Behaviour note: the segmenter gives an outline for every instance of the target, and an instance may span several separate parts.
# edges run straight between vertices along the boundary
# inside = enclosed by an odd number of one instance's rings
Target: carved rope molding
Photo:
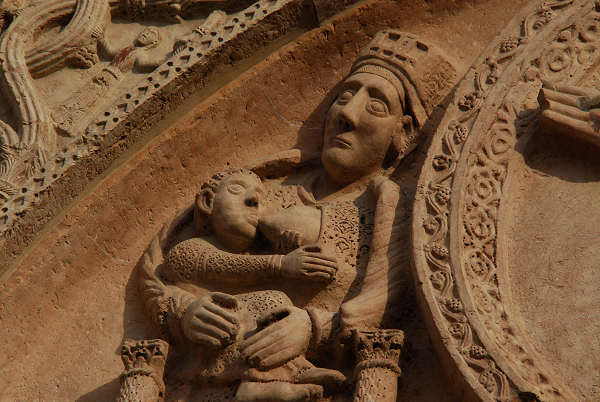
[[[103,33],[110,18],[110,8],[107,0],[68,0],[59,2],[46,17],[46,21],[60,17],[68,16],[73,12],[73,16],[66,27],[57,36],[35,43],[35,46],[26,51],[26,62],[32,77],[36,78],[45,76],[63,67],[69,61],[69,55],[75,52],[80,48],[95,43],[95,39]]]
[[[502,198],[509,163],[517,137],[533,130],[537,121],[536,105],[517,93],[525,87],[536,94],[542,79],[574,82],[581,78],[597,61],[598,30],[600,3],[592,1],[559,0],[542,2],[526,7],[521,18],[514,20],[483,54],[461,83],[435,135],[421,176],[413,213],[413,255],[418,289],[430,326],[440,341],[443,354],[449,357],[450,370],[458,370],[474,396],[483,400],[509,400],[517,396],[535,396],[543,400],[578,400],[556,374],[551,373],[524,334],[519,318],[512,310],[507,270],[498,251],[498,218],[501,214]]]
[[[83,46],[92,42],[92,32],[103,29],[103,24],[108,13],[108,3],[104,0],[66,0],[48,2],[38,6],[24,10],[9,27],[0,40],[0,52],[2,73],[2,89],[21,123],[18,133],[4,122],[0,122],[0,127],[11,145],[29,146],[51,135],[48,112],[42,103],[29,75],[28,68],[41,73],[43,68],[56,69],[64,62],[65,52],[79,44]],[[59,39],[51,43],[45,42],[30,48],[34,34],[50,21],[71,14],[77,5],[73,18],[64,31],[57,35]]]
[[[258,0],[243,10],[228,15],[224,22],[209,32],[203,32],[199,29],[194,30],[196,36],[184,47],[175,52],[151,73],[141,77],[138,85],[110,103],[114,106],[99,113],[82,133],[68,146],[55,150],[55,130],[51,123],[49,113],[33,83],[32,75],[43,76],[62,67],[67,56],[77,49],[88,45],[81,38],[95,39],[104,30],[108,6],[114,12],[121,12],[119,4],[114,0],[61,0],[47,3],[23,10],[3,34],[0,43],[0,59],[2,70],[2,89],[14,110],[20,123],[19,130],[15,130],[5,122],[0,121],[0,133],[5,139],[5,145],[0,144],[0,153],[9,153],[0,164],[0,194],[4,200],[0,207],[0,233],[9,230],[22,213],[39,202],[39,194],[59,178],[79,160],[100,150],[116,136],[127,135],[127,126],[149,104],[184,87],[186,80],[193,78],[191,71],[197,71],[207,67],[218,52],[274,14],[284,14],[294,7],[302,7],[302,0]],[[73,18],[56,40],[38,43],[31,49],[27,46],[36,30],[52,20],[74,14]],[[27,176],[15,179],[13,164],[24,160],[28,165]],[[41,52],[51,52],[47,57],[35,56]]]

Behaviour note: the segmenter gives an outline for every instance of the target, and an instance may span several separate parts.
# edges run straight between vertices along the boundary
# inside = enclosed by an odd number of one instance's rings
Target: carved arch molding
[[[590,156],[580,153],[563,166],[576,171],[568,178],[552,166],[549,154],[591,148],[586,143],[594,144],[597,129],[583,101],[597,94],[600,30],[600,3],[595,1],[560,0],[531,3],[515,18],[486,50],[460,83],[433,138],[421,175],[413,212],[413,264],[421,303],[432,334],[448,369],[459,374],[461,391],[470,398],[485,400],[597,400],[599,396],[594,386],[598,370],[597,340],[586,338],[587,326],[593,327],[598,305],[589,294],[577,308],[568,305],[578,303],[572,295],[586,292],[581,283],[561,282],[555,260],[556,250],[545,243],[550,238],[566,249],[572,246],[566,225],[554,224],[569,207],[555,210],[562,186],[592,186],[596,179],[573,166],[576,161],[584,161]],[[554,275],[560,291],[553,294],[555,304],[542,305],[547,291],[544,275]],[[563,348],[574,352],[567,358],[552,348],[561,347],[560,326],[571,333],[571,342],[562,343]],[[585,266],[581,261],[567,268],[569,275],[584,276]],[[574,326],[559,322],[569,310],[571,324],[578,314],[582,320]],[[575,211],[571,214],[593,220],[594,211]],[[580,243],[565,255],[576,255],[585,244]],[[547,184],[538,186],[530,185],[529,177]],[[534,240],[548,246],[528,249]],[[585,229],[580,225],[572,230],[581,236]],[[588,283],[598,283],[596,276],[588,277]],[[592,198],[595,186],[585,190]],[[586,372],[585,363],[597,368]],[[588,164],[595,165],[593,151]],[[527,226],[526,221],[540,224]]]
[[[513,291],[516,285],[510,273],[525,267],[511,266],[509,229],[511,186],[519,170],[519,149],[523,143],[535,142],[544,121],[537,98],[543,83],[582,87],[599,87],[600,3],[590,0],[532,1],[492,44],[460,83],[433,138],[421,176],[413,213],[413,263],[420,298],[434,338],[449,370],[460,373],[462,391],[475,400],[510,400],[516,397],[545,400],[571,400],[594,399],[594,390],[574,384],[533,340]],[[262,39],[274,32],[255,28],[268,18],[293,20],[303,2],[292,0],[237,1],[222,14],[211,14],[201,7],[202,1],[59,0],[1,14],[0,27],[5,29],[0,40],[1,91],[10,104],[13,121],[0,120],[0,231],[6,231],[24,211],[35,205],[40,194],[75,164],[123,134],[136,121],[145,118],[160,102],[197,76],[224,47],[246,34]],[[137,67],[136,77],[110,95],[114,97],[81,117],[74,108],[58,115],[45,104],[34,81],[67,66],[93,68],[103,56],[98,45],[112,16],[134,20],[164,17],[176,20],[183,17],[199,22],[171,44],[171,52],[157,60],[128,59],[135,46],[121,48],[90,81],[100,88],[129,75]],[[65,18],[70,21],[51,42],[36,36],[45,27]]]
[[[217,66],[245,58],[260,47],[280,37],[295,27],[310,25],[338,11],[345,5],[336,1],[323,5],[319,2],[296,0],[174,0],[49,0],[45,1],[5,1],[0,9],[0,88],[4,101],[0,114],[0,233],[5,233],[21,223],[26,213],[47,198],[45,194],[71,167],[111,146],[162,119],[168,109],[174,107],[195,90],[205,85],[207,75]],[[125,21],[139,34],[127,44],[110,42],[109,28]],[[71,80],[76,74],[64,75],[71,97],[60,100],[60,91],[48,76],[66,69],[78,69],[82,80]]]

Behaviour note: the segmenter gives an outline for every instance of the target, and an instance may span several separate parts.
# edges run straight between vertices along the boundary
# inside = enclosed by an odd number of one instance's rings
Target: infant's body
[[[264,220],[265,236],[276,250],[290,254],[252,255],[247,254],[256,242],[259,224],[263,214],[261,200],[264,192],[261,180],[251,172],[242,169],[218,174],[203,186],[196,199],[195,220],[197,228],[206,235],[181,242],[171,249],[167,256],[163,272],[169,281],[192,283],[201,287],[207,282],[247,283],[283,277],[302,278],[324,282],[331,281],[335,274],[335,261],[323,255],[317,250],[304,250],[297,247],[315,242],[319,235],[321,210],[300,206],[297,214],[274,214]],[[231,295],[220,293],[209,293],[187,308],[182,319],[182,330],[188,339],[207,346],[202,361],[194,370],[194,381],[229,382],[242,378],[237,397],[241,400],[265,400],[277,395],[288,395],[287,400],[305,400],[317,397],[322,393],[322,385],[343,382],[344,376],[337,371],[315,368],[302,354],[281,366],[258,369],[247,362],[239,348],[241,342],[273,321],[283,318],[287,308],[294,305],[284,292],[273,290],[267,290]]]

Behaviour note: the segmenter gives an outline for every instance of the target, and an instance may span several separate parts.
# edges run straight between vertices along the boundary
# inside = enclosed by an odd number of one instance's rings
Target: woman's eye
[[[229,192],[236,195],[240,194],[244,191],[244,187],[242,185],[238,184],[232,184],[227,187],[227,188]]]
[[[345,90],[338,98],[338,104],[345,104],[349,102],[352,98],[354,96],[354,92],[350,90]]]
[[[374,115],[378,116],[383,117],[387,116],[389,112],[388,109],[387,105],[383,102],[379,100],[375,99],[372,99],[367,102],[366,108],[368,112]]]

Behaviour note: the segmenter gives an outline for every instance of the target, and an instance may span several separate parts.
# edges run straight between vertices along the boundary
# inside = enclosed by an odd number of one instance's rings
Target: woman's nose
[[[343,107],[339,113],[338,122],[338,127],[341,132],[353,131],[357,125],[362,111],[364,107],[366,92],[362,87]]]

